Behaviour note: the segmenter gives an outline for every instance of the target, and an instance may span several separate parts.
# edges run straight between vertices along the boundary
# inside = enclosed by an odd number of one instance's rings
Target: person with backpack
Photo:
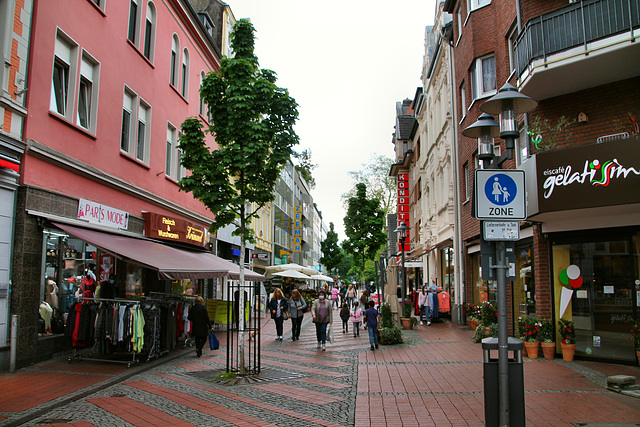
[[[292,322],[292,341],[299,340],[301,325],[303,320],[304,314],[307,310],[307,306],[306,302],[300,293],[298,289],[294,289],[291,294],[288,307],[289,311],[289,316]]]

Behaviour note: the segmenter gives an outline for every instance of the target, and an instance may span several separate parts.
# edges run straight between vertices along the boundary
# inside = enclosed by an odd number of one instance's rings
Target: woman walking
[[[316,328],[317,342],[317,348],[322,348],[322,352],[326,350],[327,326],[332,323],[332,310],[331,303],[326,300],[326,291],[322,289],[318,293],[318,299],[313,304],[311,311]]]
[[[271,299],[269,303],[269,308],[271,311],[271,317],[274,321],[276,326],[276,340],[283,341],[283,332],[284,312],[288,310],[288,304],[282,292],[279,288],[276,288],[273,293]]]
[[[354,337],[358,336],[359,338],[359,328],[360,324],[362,321],[363,311],[359,306],[359,305],[358,301],[355,301],[354,304],[353,309],[350,314],[350,317],[353,324],[353,333]]]
[[[343,325],[343,334],[348,333],[348,325],[350,316],[350,312],[348,304],[345,301],[342,306],[342,308],[340,312],[340,318],[342,319]]]
[[[368,290],[364,290],[361,295],[360,298],[360,302],[359,306],[364,310],[366,310],[368,306],[369,301],[371,300],[370,297],[369,292]],[[367,325],[365,322],[363,325],[363,329],[365,330],[367,329]]]
[[[423,325],[426,320],[428,326],[430,324],[430,313],[431,305],[429,296],[429,292],[425,284],[418,295],[418,304],[420,308],[420,324]]]
[[[355,289],[352,284],[349,284],[347,290],[346,294],[348,301],[349,307],[352,308],[357,295],[357,293]]]
[[[306,302],[297,289],[292,290],[292,296],[289,302],[289,313],[292,323],[292,340],[294,341],[299,340],[301,326],[303,319],[304,313],[307,308]]]
[[[188,316],[188,320],[192,322],[191,334],[195,339],[197,357],[201,357],[203,348],[211,329],[211,324],[206,307],[203,305],[204,301],[202,297],[198,296],[197,295],[194,306],[190,310]]]

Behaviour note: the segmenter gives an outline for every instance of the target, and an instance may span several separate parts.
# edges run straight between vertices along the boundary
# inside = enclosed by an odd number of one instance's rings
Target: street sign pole
[[[506,246],[504,241],[496,241],[496,253],[497,263],[495,267],[497,270],[497,301],[498,323],[498,364],[499,406],[500,410],[499,414],[500,426],[509,426],[509,389],[508,352],[508,336],[507,313],[507,298],[506,279],[508,267],[506,256]]]

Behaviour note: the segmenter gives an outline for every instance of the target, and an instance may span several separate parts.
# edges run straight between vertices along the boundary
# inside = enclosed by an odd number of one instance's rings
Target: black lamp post
[[[402,263],[402,279],[403,283],[401,288],[402,304],[404,304],[406,297],[406,279],[405,256],[405,243],[407,235],[407,232],[410,228],[403,222],[393,231],[400,234],[401,247],[402,259],[401,257]]]
[[[515,87],[507,83],[496,94],[479,107],[484,112],[475,123],[463,130],[462,135],[478,139],[478,156],[484,167],[493,169],[500,168],[503,162],[508,159],[513,159],[513,153],[515,146],[515,139],[519,136],[518,127],[518,115],[533,110],[539,103],[528,96],[519,93]],[[498,353],[498,383],[499,405],[499,426],[509,426],[509,389],[507,299],[506,279],[509,266],[506,257],[506,241],[495,241],[496,265],[491,267],[497,269]],[[498,129],[500,138],[505,140],[505,152],[499,158],[495,158],[494,151],[494,139],[498,134]],[[499,125],[490,114],[499,114]]]

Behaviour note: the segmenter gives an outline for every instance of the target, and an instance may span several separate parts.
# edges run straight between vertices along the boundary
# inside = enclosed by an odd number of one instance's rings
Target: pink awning
[[[227,276],[233,279],[238,279],[240,270],[238,265],[207,252],[192,252],[175,248],[144,238],[137,238],[91,230],[60,223],[52,222],[55,226],[72,235],[95,246],[117,255],[126,260],[134,261],[158,272],[159,278],[171,280],[212,278]],[[245,269],[245,280],[260,281],[264,280],[264,276]]]

